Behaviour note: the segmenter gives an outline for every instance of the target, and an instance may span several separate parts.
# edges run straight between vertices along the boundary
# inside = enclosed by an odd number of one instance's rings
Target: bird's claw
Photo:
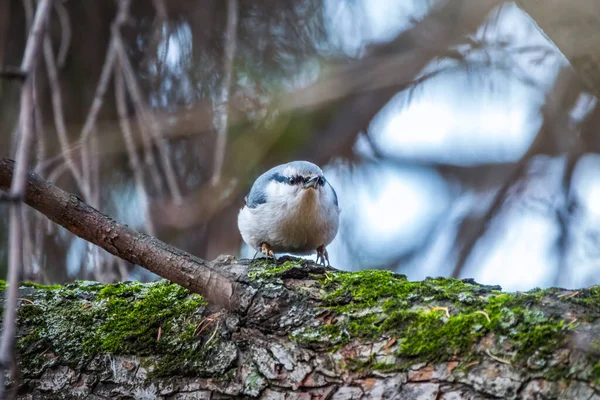
[[[261,246],[260,251],[268,257],[269,256],[274,257],[274,254],[270,247],[270,245],[266,243],[262,243]]]
[[[324,245],[317,247],[317,256],[316,263],[328,266],[330,266],[329,258],[328,257],[328,253]]]
[[[276,264],[277,260],[274,255],[274,253],[271,249],[269,244],[267,243],[262,243],[259,249],[260,252],[265,255],[267,261],[270,256],[274,261]]]

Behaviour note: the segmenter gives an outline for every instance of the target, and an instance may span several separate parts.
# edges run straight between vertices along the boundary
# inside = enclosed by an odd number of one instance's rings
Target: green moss
[[[569,296],[565,298],[566,302],[583,306],[596,312],[596,313],[600,313],[600,285],[599,285],[579,290],[577,294],[573,296]]]
[[[535,354],[542,361],[565,342],[567,327],[562,320],[545,314],[533,306],[538,305],[549,292],[537,289],[527,293],[517,294],[505,294],[495,290],[459,280],[443,278],[429,278],[421,282],[410,282],[404,276],[381,270],[350,273],[338,272],[325,274],[320,280],[325,294],[322,299],[325,308],[336,315],[333,323],[322,323],[294,333],[294,339],[303,342],[329,342],[334,346],[347,343],[354,338],[376,340],[394,337],[398,342],[397,356],[404,358],[408,357],[426,362],[446,361],[456,357],[471,358],[476,356],[475,346],[482,337],[490,335],[498,342],[497,354],[518,363]],[[370,367],[377,368],[377,363],[371,363]]]
[[[472,314],[461,314],[451,317],[446,321],[438,314],[433,312],[427,313],[421,311],[405,317],[407,323],[400,341],[398,355],[416,356],[431,361],[441,361],[453,356],[470,352],[476,338],[482,337],[480,318]]]
[[[341,303],[347,303],[346,307],[338,308],[347,311],[361,309],[379,304],[384,300],[383,307],[389,309],[407,305],[415,300],[423,301],[441,301],[445,300],[469,304],[482,303],[476,296],[480,287],[457,280],[441,278],[429,278],[421,282],[409,282],[404,275],[400,275],[384,270],[371,270],[352,273],[328,273],[323,279],[324,286],[330,291],[324,298],[326,303],[333,305]]]
[[[600,360],[593,365],[592,372],[596,386],[600,386]]]
[[[561,346],[564,342],[567,328],[562,320],[547,316],[540,310],[523,306],[530,300],[530,295],[507,294],[493,297],[489,299],[485,309],[490,318],[489,331],[507,338],[515,345],[518,355],[522,359],[537,352],[542,356],[550,355],[553,350]]]
[[[298,260],[286,261],[282,263],[277,263],[271,260],[258,260],[252,263],[249,269],[248,276],[253,280],[268,280],[280,276],[281,274],[294,268],[299,268],[302,266],[303,260],[299,259]]]
[[[108,285],[101,290],[96,299],[106,309],[107,315],[91,340],[82,344],[104,352],[145,355],[161,353],[161,348],[174,345],[181,340],[185,341],[193,337],[193,332],[202,315],[197,313],[206,304],[200,295],[189,294],[187,290],[180,286],[163,281],[159,284],[152,285],[136,284],[122,284]],[[183,322],[190,317],[194,318],[192,322]],[[161,331],[161,340],[157,341],[159,330]]]
[[[379,363],[374,363],[370,366],[369,370],[373,371],[390,372],[396,371],[402,368],[400,366],[396,364],[381,362],[377,362]]]
[[[37,376],[50,364],[57,361],[78,367],[96,355],[107,352],[120,355],[134,354],[139,356],[152,355],[158,358],[153,373],[157,375],[167,375],[174,372],[193,372],[202,373],[206,356],[218,348],[219,342],[217,335],[213,335],[213,341],[207,346],[196,329],[202,320],[205,303],[201,296],[190,293],[181,286],[163,280],[149,284],[125,283],[110,285],[81,282],[66,285],[58,289],[49,288],[41,289],[35,296],[43,296],[44,300],[21,306],[19,318],[24,330],[20,333],[18,343],[24,377],[29,378]],[[216,329],[207,329],[204,335],[214,333]]]
[[[336,350],[354,340],[369,341],[396,339],[395,355],[402,363],[379,362],[374,358],[350,361],[349,367],[356,370],[402,370],[408,363],[479,359],[485,355],[479,344],[483,338],[494,355],[518,364],[527,362],[545,366],[554,351],[565,343],[567,333],[572,328],[541,305],[547,296],[557,296],[560,291],[535,289],[526,293],[502,293],[492,288],[454,279],[429,278],[421,282],[410,282],[403,276],[387,271],[376,270],[352,273],[330,272],[316,277],[316,286],[322,291],[321,304],[325,317],[307,322],[289,334],[293,339],[315,348],[323,346]],[[204,324],[205,303],[202,298],[164,280],[150,284],[126,283],[103,285],[91,282],[78,282],[58,288],[41,286],[35,296],[43,296],[44,302],[24,303],[20,311],[19,346],[25,380],[37,376],[56,361],[78,367],[95,356],[106,352],[123,355],[155,356],[148,366],[151,377],[188,374],[226,376],[236,358],[236,346],[220,339],[219,321],[199,333]],[[259,260],[250,265],[249,274],[253,280],[275,281],[292,276],[304,261],[294,260],[276,263]],[[596,286],[564,300],[593,308],[599,305],[600,290]],[[544,371],[545,376],[565,376],[563,370]],[[594,373],[600,378],[600,362],[594,366]]]
[[[346,332],[344,332],[343,327],[339,324],[319,324],[316,326],[305,326],[290,333],[290,337],[298,342],[314,344],[322,344],[327,346],[334,351],[340,343],[345,343]]]
[[[0,280],[0,291],[2,291],[6,289],[7,285],[6,281],[4,280]]]

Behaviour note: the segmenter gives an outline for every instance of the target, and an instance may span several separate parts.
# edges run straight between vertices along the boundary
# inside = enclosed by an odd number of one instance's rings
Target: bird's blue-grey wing
[[[250,208],[255,208],[260,205],[266,203],[266,194],[263,188],[258,188],[253,186],[249,193],[246,197],[246,206]]]
[[[270,177],[276,173],[275,168],[273,168],[266,172],[257,178],[252,187],[249,193],[245,198],[246,202],[246,206],[250,208],[255,208],[262,204],[266,203],[267,200],[266,195],[266,185],[269,183]]]
[[[338,198],[336,193],[332,185],[327,182],[332,192],[333,196],[334,203],[337,208],[338,206]]]

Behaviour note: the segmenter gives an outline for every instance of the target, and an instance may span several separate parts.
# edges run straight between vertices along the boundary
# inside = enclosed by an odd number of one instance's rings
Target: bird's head
[[[289,163],[277,166],[268,171],[259,177],[253,186],[249,195],[246,200],[246,204],[251,208],[257,207],[262,204],[292,204],[304,200],[316,200],[317,204],[326,205],[337,206],[337,197],[333,189],[326,179],[321,169],[315,164],[305,161],[295,161]]]
[[[315,199],[320,202],[324,201],[332,203],[337,205],[337,199],[334,191],[325,178],[320,168],[314,164],[307,161],[294,161],[290,163],[281,165],[272,169],[267,175],[269,180],[265,186],[266,197],[272,200],[276,199],[285,202],[292,202],[304,199]]]
[[[321,169],[314,164],[304,161],[297,161],[282,165],[272,173],[269,179],[269,186],[268,190],[269,194],[281,196],[302,196],[310,193],[315,194],[323,191],[327,182]]]

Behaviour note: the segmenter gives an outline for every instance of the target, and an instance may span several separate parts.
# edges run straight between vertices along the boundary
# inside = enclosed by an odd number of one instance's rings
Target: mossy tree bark
[[[246,312],[228,312],[208,306],[201,297],[165,280],[149,284],[129,283],[102,285],[95,283],[74,283],[59,287],[23,287],[18,340],[21,371],[20,398],[113,398],[216,399],[220,398],[321,399],[397,398],[402,399],[600,399],[597,385],[600,380],[599,328],[600,287],[571,292],[563,289],[535,290],[525,293],[503,293],[497,287],[483,286],[470,281],[436,278],[414,283],[388,271],[341,272],[286,257],[276,265],[259,261],[252,264],[225,256],[210,263],[210,267],[224,272],[239,271],[237,283],[256,294]]]
[[[72,196],[31,174],[26,195],[27,202],[74,233],[129,261],[140,264],[183,286],[164,281],[150,284],[130,283],[104,286],[92,283],[77,283],[59,287],[25,287],[21,289],[19,352],[22,375],[18,383],[21,398],[219,398],[236,397],[287,398],[402,398],[406,399],[497,398],[535,398],[600,399],[597,386],[600,381],[600,346],[599,337],[600,289],[596,287],[579,291],[553,289],[511,294],[467,281],[434,279],[410,283],[403,277],[384,271],[345,273],[290,259],[276,266],[260,262],[253,265],[225,257],[209,264],[115,222]],[[572,50],[567,56],[589,87],[597,93],[598,69],[593,56]],[[12,162],[0,159],[0,190],[7,190],[12,173]],[[202,293],[209,302],[227,307],[228,311],[208,306],[204,298],[187,290]],[[569,43],[550,33],[561,49]]]
[[[118,223],[35,175],[29,174],[25,201],[67,229],[117,255],[146,267],[174,282],[116,284],[76,283],[60,287],[21,288],[18,341],[21,376],[17,384],[21,398],[209,398],[254,397],[270,399],[287,398],[381,398],[426,399],[531,398],[600,399],[596,388],[600,380],[600,287],[574,291],[551,289],[512,294],[471,282],[438,278],[415,283],[387,271],[342,272],[293,259],[280,260],[278,265],[258,262],[253,265],[226,257],[208,263]],[[9,186],[13,168],[12,161],[0,158],[0,190]]]

